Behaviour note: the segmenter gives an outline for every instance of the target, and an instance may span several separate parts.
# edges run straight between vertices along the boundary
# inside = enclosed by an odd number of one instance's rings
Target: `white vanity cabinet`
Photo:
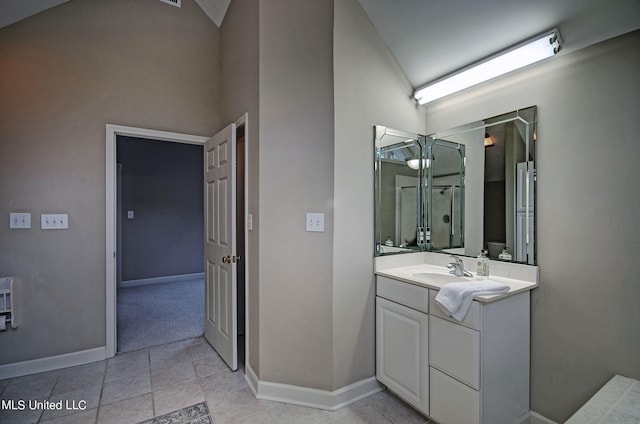
[[[434,301],[438,291],[422,286],[378,275],[376,292],[377,378],[393,392],[440,424],[512,424],[529,411],[530,300],[530,291],[525,291],[492,301],[482,302],[475,300],[464,321],[460,322],[446,315]],[[425,290],[428,295],[428,305],[422,305]]]
[[[423,414],[428,415],[429,407],[428,384],[429,377],[428,356],[428,314],[429,300],[428,289],[382,277],[377,277],[376,318],[376,371],[377,379]]]

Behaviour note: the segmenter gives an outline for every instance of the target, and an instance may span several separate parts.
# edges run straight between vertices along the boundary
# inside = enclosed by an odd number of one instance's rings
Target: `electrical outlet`
[[[306,232],[324,232],[324,213],[306,213]]]
[[[29,229],[31,226],[31,213],[10,213],[10,218],[9,229]]]
[[[41,214],[41,229],[45,230],[54,229],[68,229],[68,214]]]

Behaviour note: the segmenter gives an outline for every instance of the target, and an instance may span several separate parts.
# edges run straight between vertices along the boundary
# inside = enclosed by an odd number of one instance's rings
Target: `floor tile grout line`
[[[151,356],[150,352],[147,348],[142,355],[144,358],[145,375],[149,378],[150,385],[145,393],[138,393],[134,396],[130,397],[106,404],[103,404],[103,397],[105,394],[105,385],[110,384],[106,380],[110,362],[106,360],[103,361],[102,368],[100,373],[101,377],[94,417],[94,423],[100,422],[101,417],[103,417],[103,408],[118,402],[131,401],[143,397],[147,397],[151,396],[150,403],[147,399],[147,405],[150,405],[151,415],[146,421],[150,421],[154,419],[171,413],[156,415],[157,403],[158,399],[155,395],[160,391],[183,384],[194,384],[198,389],[204,400],[201,402],[207,405],[207,416],[213,422],[213,412],[208,407],[208,403],[207,399],[211,399],[221,395],[232,399],[242,391],[246,391],[248,387],[245,383],[242,387],[235,387],[231,390],[225,391],[219,393],[205,390],[204,382],[206,378],[226,373],[235,374],[226,368],[220,371],[205,375],[201,377],[195,374],[196,361],[209,357],[216,357],[215,353],[205,356],[190,354],[189,356],[190,360],[185,360],[184,363],[190,363],[195,376],[191,379],[155,390],[151,384]],[[56,388],[62,381],[64,377],[63,372],[46,377],[53,382],[47,398],[51,399]],[[262,411],[253,413],[244,419],[250,419],[263,413],[272,421],[277,423],[273,408],[263,407]],[[372,407],[372,411],[386,423],[397,424],[392,415],[388,415]],[[190,424],[186,412],[181,415],[183,424]],[[216,390],[227,386],[218,386],[214,380],[213,385],[209,388]],[[42,422],[44,413],[40,412],[36,422]],[[11,383],[11,379],[3,387],[2,392],[5,392]],[[176,411],[186,411],[189,406],[176,410]],[[88,369],[88,375],[93,374],[95,371]],[[237,371],[240,375],[244,374],[244,371]],[[432,424],[428,419],[424,424]],[[288,405],[285,403],[279,402],[280,405]],[[197,344],[193,344],[189,346],[197,346]],[[57,419],[57,416],[50,419]],[[185,399],[195,399],[189,398],[185,397]],[[65,381],[65,385],[69,383]]]

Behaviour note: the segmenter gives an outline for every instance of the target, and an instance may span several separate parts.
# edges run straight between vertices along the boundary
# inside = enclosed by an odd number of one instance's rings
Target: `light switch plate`
[[[10,218],[9,229],[29,229],[31,226],[31,213],[10,213]]]
[[[56,229],[68,229],[68,214],[41,214],[41,229],[45,230]]]
[[[306,232],[324,232],[324,213],[306,213]]]
[[[134,219],[134,210],[129,210],[127,213],[127,218],[130,219]]]

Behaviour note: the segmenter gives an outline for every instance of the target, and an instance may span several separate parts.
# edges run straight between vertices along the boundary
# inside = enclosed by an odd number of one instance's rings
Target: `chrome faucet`
[[[450,269],[449,273],[457,276],[462,277],[460,276],[472,277],[472,274],[464,269],[464,266],[462,261],[458,256],[452,255],[451,256],[455,261],[447,264],[446,267]]]

